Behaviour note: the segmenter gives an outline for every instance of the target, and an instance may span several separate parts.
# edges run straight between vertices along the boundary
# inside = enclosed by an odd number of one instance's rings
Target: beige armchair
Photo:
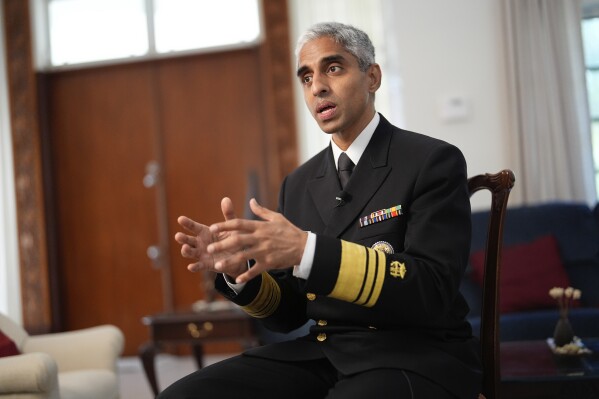
[[[0,312],[0,330],[14,341],[21,354],[16,356],[0,357],[0,398],[29,399],[47,398],[56,399],[115,399],[119,397],[118,377],[116,369],[116,362],[123,350],[124,340],[122,332],[116,326],[106,325],[68,332],[30,336],[24,329]]]

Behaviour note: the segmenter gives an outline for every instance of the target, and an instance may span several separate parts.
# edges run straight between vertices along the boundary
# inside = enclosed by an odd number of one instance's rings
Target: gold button
[[[319,326],[325,326],[327,325],[327,321],[325,320],[319,320],[318,323]]]
[[[326,333],[321,333],[317,336],[317,340],[320,342],[326,341],[327,337]]]
[[[312,301],[316,299],[316,295],[313,293],[307,293],[307,295],[306,295],[308,300]]]

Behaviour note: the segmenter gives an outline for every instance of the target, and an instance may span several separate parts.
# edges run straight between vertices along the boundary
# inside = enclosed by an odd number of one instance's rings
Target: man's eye
[[[304,76],[302,79],[302,83],[304,84],[308,84],[312,81],[312,77],[310,76]]]
[[[341,69],[340,68],[339,66],[330,66],[329,68],[329,72],[333,72],[331,73],[337,72]]]

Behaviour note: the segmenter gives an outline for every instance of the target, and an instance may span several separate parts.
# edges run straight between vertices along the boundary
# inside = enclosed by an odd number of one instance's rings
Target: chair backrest
[[[485,246],[485,254],[480,335],[483,372],[483,382],[482,397],[489,399],[495,399],[499,398],[498,392],[500,380],[499,335],[499,314],[498,310],[501,252],[503,237],[503,226],[509,194],[514,185],[515,177],[513,171],[505,169],[495,174],[486,174],[474,176],[468,179],[468,186],[471,197],[475,192],[485,189],[491,192],[491,204],[487,238]]]

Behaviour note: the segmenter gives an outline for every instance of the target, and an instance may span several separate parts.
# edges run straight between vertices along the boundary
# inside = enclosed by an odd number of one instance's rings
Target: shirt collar
[[[370,141],[374,132],[380,121],[380,115],[376,111],[374,117],[364,129],[351,144],[345,152],[354,164],[357,165],[368,144]],[[331,145],[336,169],[338,169],[338,161],[339,155],[343,152],[331,138]]]

